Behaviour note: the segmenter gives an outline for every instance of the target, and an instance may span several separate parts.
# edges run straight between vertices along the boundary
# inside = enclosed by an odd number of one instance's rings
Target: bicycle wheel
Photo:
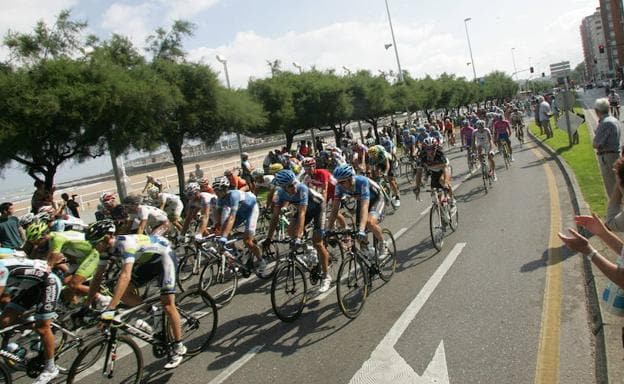
[[[439,251],[441,250],[444,240],[444,236],[443,219],[441,215],[441,207],[437,204],[433,204],[430,210],[430,231],[432,242],[435,248]]]
[[[392,233],[389,229],[385,228],[382,231],[385,250],[383,256],[378,259],[378,265],[380,278],[387,283],[391,279],[395,271],[396,264],[397,260],[396,247],[394,238]]]
[[[336,280],[336,286],[337,300],[341,311],[347,318],[354,319],[359,315],[363,308],[368,294],[369,279],[367,267],[363,263],[354,253],[350,252],[343,257]]]
[[[406,166],[406,175],[407,181],[411,184],[415,182],[416,176],[416,169],[411,163],[407,163]]]
[[[4,365],[5,364],[0,364],[0,384],[11,384],[12,382],[12,380],[10,374],[8,370]]]
[[[141,351],[137,344],[129,336],[119,335],[116,339],[116,347],[114,351],[109,351],[109,346],[108,339],[103,336],[99,337],[81,351],[72,365],[69,371],[67,381],[68,384],[77,383],[123,383],[128,384],[133,383],[137,384],[141,383],[143,371],[143,359]],[[91,364],[88,369],[81,368],[87,365],[86,361]],[[111,361],[112,355],[114,355],[114,361]]]
[[[297,319],[303,311],[307,298],[307,281],[305,277],[305,270],[300,264],[292,261],[288,261],[280,266],[274,275],[271,287],[271,301],[273,309],[278,318],[285,322],[291,322]]]
[[[178,263],[177,274],[178,284],[182,290],[184,290],[182,284],[191,278],[195,274],[200,273],[196,269],[196,262],[199,256],[197,250],[189,246],[184,246],[184,256],[180,258]]]
[[[214,261],[204,267],[200,275],[199,288],[213,297],[216,303],[219,308],[230,302],[233,298],[236,292],[238,283],[238,275],[235,270],[227,265],[221,265],[222,260],[221,257],[216,257]]]
[[[180,323],[182,335],[182,340],[187,349],[187,355],[195,355],[206,349],[216,333],[218,322],[218,312],[217,305],[212,297],[207,293],[201,290],[197,289],[188,291],[181,295],[176,301],[176,307],[180,315]]]

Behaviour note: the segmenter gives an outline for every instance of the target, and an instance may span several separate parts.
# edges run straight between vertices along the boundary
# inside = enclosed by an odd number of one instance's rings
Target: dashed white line
[[[245,364],[255,356],[265,345],[259,345],[254,347],[239,359],[235,362],[228,366],[227,368],[211,381],[207,384],[221,384],[234,373]]]

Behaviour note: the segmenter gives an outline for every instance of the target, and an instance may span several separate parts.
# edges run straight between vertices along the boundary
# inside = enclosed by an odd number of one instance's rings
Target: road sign
[[[572,111],[576,99],[575,94],[571,91],[567,90],[559,93],[555,96],[556,104],[558,108],[562,111],[568,110]]]
[[[569,112],[569,122],[570,120],[569,133],[570,135],[574,135],[578,128],[584,121],[584,120],[575,114]],[[568,131],[568,127],[565,114],[561,114],[561,115],[556,122],[557,127],[565,131]]]

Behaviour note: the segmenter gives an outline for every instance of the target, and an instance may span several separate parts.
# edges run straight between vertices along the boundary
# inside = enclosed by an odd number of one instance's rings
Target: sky
[[[183,41],[189,60],[206,63],[217,71],[224,82],[223,67],[216,59],[217,54],[226,57],[232,87],[246,87],[250,78],[262,78],[270,75],[267,61],[281,60],[284,70],[297,71],[292,63],[297,62],[305,69],[334,69],[344,74],[343,65],[351,70],[368,69],[375,73],[392,70],[397,73],[397,64],[393,47],[387,50],[383,47],[392,41],[384,0],[138,0],[116,1],[90,0],[6,0],[0,2],[0,31],[4,35],[9,30],[29,32],[39,19],[51,24],[62,9],[70,9],[74,18],[88,21],[87,32],[106,40],[113,33],[128,36],[139,49],[145,47],[145,39],[158,27],[168,28],[175,19],[189,20],[196,25],[194,35]],[[579,29],[582,18],[593,13],[599,5],[599,0],[527,0],[522,2],[509,0],[459,0],[416,1],[412,0],[388,0],[401,66],[414,77],[435,76],[445,72],[469,78],[473,75],[465,28],[468,28],[477,76],[482,76],[494,70],[500,70],[511,74],[517,69],[519,78],[529,78],[529,66],[535,67],[535,75],[548,71],[548,64],[569,60],[572,68],[582,61],[582,48]],[[64,166],[58,175],[88,175],[89,167],[80,166]],[[4,177],[22,175],[21,171],[7,170]],[[8,53],[5,47],[0,47],[0,60],[6,58]]]

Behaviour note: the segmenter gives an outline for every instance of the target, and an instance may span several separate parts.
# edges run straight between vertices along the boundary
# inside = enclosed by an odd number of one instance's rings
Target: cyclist
[[[259,247],[254,243],[254,238],[259,212],[259,208],[254,194],[250,192],[245,192],[238,190],[229,190],[229,180],[225,177],[221,176],[216,178],[213,182],[213,188],[217,196],[215,212],[215,232],[220,234],[219,243],[224,244],[228,241],[228,237],[233,229],[245,223],[244,243],[249,250],[255,257],[257,261],[256,273],[263,277],[266,269],[266,261],[262,258]]]
[[[230,183],[230,187],[231,189],[235,189],[243,191],[248,191],[250,190],[248,185],[245,180],[244,180],[240,177],[236,175],[235,176],[231,169],[230,171],[229,169],[224,172],[224,176],[227,177]]]
[[[513,111],[510,116],[512,127],[517,137],[522,145],[524,134],[524,122],[522,113],[517,106],[513,106]]]
[[[145,193],[148,189],[154,187],[158,189],[160,191],[162,191],[163,186],[161,181],[148,174],[146,177],[146,183],[141,193]]]
[[[463,119],[461,123],[460,135],[462,148],[466,148],[468,160],[468,163],[471,164],[470,159],[473,153],[472,148],[472,143],[473,137],[475,130],[470,124],[469,120]]]
[[[449,119],[448,117],[444,119],[444,131],[446,135],[448,141],[450,146],[455,146],[455,138],[453,130],[453,122],[452,124],[450,117]]]
[[[610,105],[610,109],[612,114],[615,118],[619,120],[620,110],[620,98],[619,94],[616,93],[615,89],[611,89],[608,98]]]
[[[176,275],[177,260],[168,240],[161,236],[129,235],[114,236],[115,226],[111,220],[105,220],[96,223],[89,227],[86,234],[86,238],[101,254],[100,260],[93,283],[89,292],[89,302],[93,301],[94,295],[99,289],[100,283],[109,263],[112,259],[119,258],[122,264],[122,268],[117,280],[112,299],[102,316],[110,318],[115,316],[117,307],[122,300],[125,305],[132,307],[142,303],[142,299],[138,292],[138,288],[148,283],[154,279],[158,280],[160,287],[160,302],[170,322],[170,327],[174,340],[173,353],[163,368],[172,369],[179,366],[187,349],[181,341],[180,316],[175,305]]]
[[[504,119],[502,114],[496,114],[494,117],[494,121],[492,125],[494,133],[495,140],[495,144],[500,145],[498,144],[506,145],[510,155],[511,161],[514,161],[510,139],[511,133],[511,126],[508,120]]]
[[[416,138],[412,135],[408,129],[404,129],[402,133],[403,144],[404,146],[404,150],[407,155],[408,153],[410,157],[415,157],[416,155]]]
[[[0,315],[0,327],[5,328],[15,323],[27,309],[35,307],[35,330],[40,335],[43,346],[44,369],[35,380],[33,384],[44,384],[48,383],[59,375],[59,370],[54,361],[55,337],[51,327],[53,320],[57,317],[55,310],[61,287],[61,283],[45,261],[20,258],[9,258],[0,260],[0,295],[7,295],[11,298]],[[34,239],[31,234],[30,241]]]
[[[49,265],[57,265],[66,259],[68,267],[67,273],[62,280],[69,288],[73,296],[87,296],[89,292],[89,286],[84,283],[91,278],[97,267],[100,258],[99,254],[86,239],[83,233],[72,231],[64,232],[52,232],[42,238],[48,241],[48,252],[47,259]],[[104,307],[110,303],[110,297],[96,293],[95,298],[99,307]]]
[[[188,209],[184,223],[182,227],[181,234],[186,233],[191,223],[195,218],[199,212],[201,216],[197,234],[205,235],[208,234],[208,228],[212,206],[216,205],[216,195],[208,192],[202,192],[199,183],[189,183],[185,189],[185,194],[188,199]]]
[[[489,173],[493,176],[493,180],[497,182],[497,176],[495,171],[495,167],[493,147],[493,139],[491,133],[489,129],[485,128],[485,122],[482,120],[478,120],[476,124],[477,130],[474,132],[473,137],[472,146],[473,144],[473,150],[476,150],[479,156],[483,156],[487,153],[489,165]]]
[[[297,181],[295,174],[289,170],[281,170],[275,176],[274,183],[279,187],[274,198],[273,211],[267,237],[267,241],[264,242],[265,246],[269,245],[275,231],[281,209],[285,204],[291,204],[297,207],[297,213],[295,218],[291,223],[289,229],[290,236],[297,242],[301,242],[306,225],[313,221],[313,234],[312,239],[314,247],[320,256],[321,265],[323,276],[319,290],[320,293],[328,291],[330,287],[332,279],[328,271],[329,261],[329,254],[323,243],[323,235],[325,224],[325,207],[323,196],[301,183]]]
[[[178,230],[182,230],[182,224],[180,223],[180,219],[182,211],[183,211],[184,205],[179,196],[170,193],[160,192],[156,189],[152,189],[150,192],[150,197],[158,204],[158,208],[166,213],[170,221]]]
[[[393,166],[394,163],[390,154],[386,152],[382,146],[378,145],[374,145],[369,148],[368,153],[372,169],[371,170],[374,176],[378,175],[381,171],[381,175],[386,175],[390,186],[394,194],[393,203],[396,207],[400,207],[400,198],[399,191],[395,176],[395,170]]]
[[[365,145],[354,141],[352,146],[353,154],[352,163],[355,169],[358,173],[363,174],[366,172],[367,164],[366,160],[367,156],[368,147]]]
[[[123,203],[129,214],[129,224],[134,225],[138,220],[138,226],[136,230],[136,234],[144,234],[149,225],[151,229],[151,234],[156,235],[162,235],[169,229],[169,221],[166,213],[158,208],[141,203],[141,196],[129,195],[124,198]]]
[[[450,199],[451,210],[455,209],[455,201],[451,184],[451,170],[449,165],[449,161],[440,147],[440,145],[433,137],[425,139],[423,146],[424,149],[419,156],[422,168],[418,168],[416,178],[416,184],[414,189],[414,193],[419,196],[423,168],[427,169],[431,174],[431,188],[441,188],[447,193]]]
[[[110,192],[104,192],[100,197],[100,202],[95,213],[96,220],[102,220],[106,218],[110,218],[113,208],[117,205],[116,198],[115,194]]]
[[[304,183],[310,188],[315,190],[323,196],[328,206],[333,203],[333,197],[334,197],[336,181],[327,169],[317,168],[315,158],[305,158],[303,162],[304,170],[305,170]],[[342,228],[346,227],[346,222],[343,215],[339,214],[338,218],[339,224]]]
[[[378,257],[382,259],[386,256],[386,248],[384,244],[382,230],[378,223],[384,209],[384,200],[381,191],[381,187],[376,183],[367,177],[362,175],[356,175],[354,169],[349,165],[343,165],[334,170],[333,175],[336,179],[338,183],[334,197],[335,204],[333,205],[328,224],[329,229],[333,228],[340,206],[338,203],[346,194],[352,196],[357,199],[356,212],[356,225],[359,230],[359,236],[362,241],[367,237],[365,230],[367,229],[372,232],[375,239],[377,239],[377,245]]]

